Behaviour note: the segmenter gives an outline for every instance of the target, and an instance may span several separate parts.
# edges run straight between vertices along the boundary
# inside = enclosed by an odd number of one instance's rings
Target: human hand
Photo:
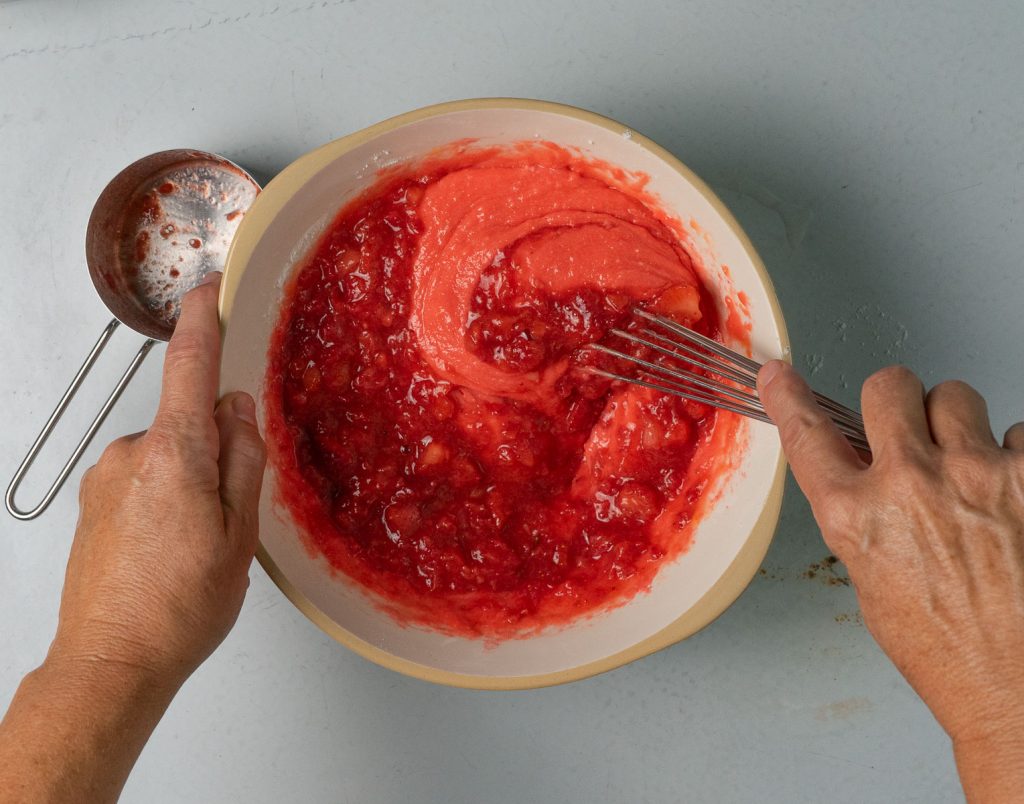
[[[867,380],[862,391],[862,411],[872,454],[870,465],[860,458],[814,401],[809,388],[790,366],[774,360],[759,373],[759,397],[777,426],[795,478],[808,498],[827,544],[846,565],[857,593],[866,626],[953,739],[966,791],[980,800],[1007,800],[1024,790],[1024,421],[1009,429],[1001,447],[991,433],[985,401],[973,388],[957,381],[940,384],[926,394],[919,379],[901,366],[884,369]]]
[[[236,620],[248,583],[248,570],[257,544],[259,496],[266,451],[257,429],[253,399],[245,393],[229,394],[217,404],[220,340],[216,303],[219,274],[214,280],[188,293],[165,357],[162,395],[155,419],[148,432],[115,440],[82,479],[80,498],[81,512],[67,568],[57,633],[48,661],[96,661],[143,672],[152,683],[176,688],[218,646]]]
[[[43,664],[23,679],[0,726],[0,801],[115,801],[140,751],[183,681],[220,643],[236,620],[248,583],[248,572],[257,542],[257,509],[266,451],[257,429],[253,399],[244,393],[229,394],[217,404],[220,346],[216,276],[188,294],[166,354],[161,402],[152,426],[148,432],[115,440],[81,482],[79,520],[68,563],[56,637]]]

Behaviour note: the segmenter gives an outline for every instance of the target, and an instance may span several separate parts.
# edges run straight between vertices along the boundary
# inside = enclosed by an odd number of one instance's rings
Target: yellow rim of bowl
[[[777,525],[783,496],[785,461],[780,449],[771,489],[751,533],[732,563],[707,593],[682,615],[660,631],[630,647],[601,659],[555,672],[523,676],[485,676],[445,671],[395,656],[349,632],[324,613],[288,580],[261,543],[255,556],[270,578],[299,610],[329,636],[370,661],[403,674],[423,680],[456,687],[496,690],[540,688],[579,680],[620,667],[687,638],[710,624],[740,596],[764,559]],[[326,144],[297,159],[276,176],[260,194],[238,228],[226,261],[219,299],[222,333],[227,331],[239,285],[258,242],[278,213],[315,174],[346,152],[396,128],[428,118],[474,109],[510,109],[547,112],[578,119],[620,134],[628,130],[636,144],[652,152],[679,173],[705,197],[732,230],[749,257],[765,289],[785,354],[789,354],[789,341],[779,302],[762,260],[730,211],[705,183],[677,158],[648,138],[621,123],[586,110],[562,104],[529,99],[487,98],[441,103],[402,114]]]

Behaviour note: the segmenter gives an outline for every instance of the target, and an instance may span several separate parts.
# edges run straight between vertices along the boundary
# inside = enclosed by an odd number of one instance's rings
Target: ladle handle
[[[35,518],[45,510],[61,487],[111,410],[155,343],[154,339],[147,339],[140,348],[106,400],[54,481],[39,503],[30,510],[19,509],[15,503],[15,496],[22,480],[104,348],[119,325],[118,320],[113,319],[104,329],[15,473],[5,494],[5,504],[9,513],[16,518],[23,521]]]

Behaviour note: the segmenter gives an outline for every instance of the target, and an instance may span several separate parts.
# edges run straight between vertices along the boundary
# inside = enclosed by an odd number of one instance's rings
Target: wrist
[[[97,701],[108,707],[130,706],[137,711],[151,708],[162,712],[187,677],[187,673],[130,658],[125,653],[100,644],[67,639],[58,634],[43,663],[33,674],[44,685],[57,687],[64,693],[78,701]]]
[[[71,650],[65,642],[55,642],[43,663],[22,680],[0,729],[0,798],[14,800],[66,800],[115,801],[139,753],[181,684],[145,668],[100,654]]]
[[[973,804],[986,804],[990,802],[1005,802],[1018,801],[1020,792],[1024,787],[1024,737],[1001,734],[954,741],[954,753],[963,789],[967,800]]]
[[[1020,790],[1024,790],[1024,701],[1010,709],[1004,710],[999,717],[983,719],[952,735],[954,754],[965,794],[969,802],[1001,802],[1016,801]]]
[[[105,628],[100,622],[61,623],[43,665],[57,667],[73,679],[89,686],[117,686],[127,691],[136,689],[173,696],[194,670],[194,666],[175,659],[179,652],[159,650],[147,641],[126,637],[122,628]]]
[[[964,696],[958,709],[952,712],[944,711],[945,717],[939,718],[955,746],[970,751],[974,746],[997,745],[1008,749],[1015,746],[1024,748],[1024,685],[1017,683],[1008,683],[1001,677],[982,695]]]

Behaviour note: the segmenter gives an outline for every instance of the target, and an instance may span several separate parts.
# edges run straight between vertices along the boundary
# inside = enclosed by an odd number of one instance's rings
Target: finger
[[[769,361],[761,370],[758,377],[759,396],[768,414],[778,427],[783,447],[797,481],[813,505],[822,503],[831,490],[846,482],[852,474],[866,467],[856,452],[829,417],[816,402],[810,388],[793,368],[782,361]]]
[[[252,397],[245,393],[237,392],[225,396],[218,405],[215,415],[220,441],[219,465],[220,479],[220,494],[223,506],[228,537],[251,553],[255,551],[258,535],[258,507],[267,450],[257,428],[255,407]]]
[[[890,366],[875,373],[866,380],[862,389],[862,411],[866,433],[873,454],[877,459],[889,452],[918,448],[923,449],[933,444],[924,403],[924,388],[917,376],[903,366]]]
[[[220,354],[220,336],[217,303],[220,273],[210,273],[201,284],[186,294],[182,301],[181,313],[168,346],[164,362],[163,386],[158,417],[189,420],[210,416],[216,404]]]
[[[996,441],[992,432],[985,400],[976,390],[966,383],[958,381],[948,381],[935,386],[928,392],[925,402],[928,421],[933,440],[942,447],[973,445],[996,446]]]
[[[1024,451],[1024,421],[1013,424],[1007,431],[1004,437],[1003,446],[1007,449]]]

